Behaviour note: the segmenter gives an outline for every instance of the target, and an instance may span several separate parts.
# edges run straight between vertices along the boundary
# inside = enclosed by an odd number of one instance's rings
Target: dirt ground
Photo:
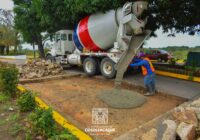
[[[27,134],[28,134],[27,121],[27,116],[30,114],[28,113],[23,113],[19,112],[19,109],[17,105],[16,107],[16,100],[12,99],[9,99],[9,101],[1,102],[0,103],[0,140],[20,140],[25,139]],[[12,110],[9,110],[9,108],[12,108]]]
[[[55,80],[46,82],[26,84],[26,87],[35,91],[39,92],[39,96],[47,103],[51,106],[58,111],[73,123],[75,123],[79,128],[84,129],[92,126],[92,108],[108,108],[109,114],[109,123],[108,125],[113,127],[116,131],[108,136],[99,136],[98,138],[102,139],[111,140],[116,137],[147,122],[160,115],[177,106],[184,102],[185,100],[181,98],[162,94],[158,94],[152,97],[148,97],[147,103],[146,103],[141,107],[134,109],[114,109],[109,107],[99,99],[97,97],[101,92],[102,90],[109,89],[113,88],[115,82],[104,79],[99,79],[84,77],[72,77],[74,78],[59,80]],[[144,91],[143,89],[124,84],[122,88],[140,92],[138,93],[143,93]]]

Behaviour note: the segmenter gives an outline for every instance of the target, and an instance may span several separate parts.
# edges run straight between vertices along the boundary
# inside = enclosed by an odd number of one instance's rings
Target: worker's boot
[[[148,92],[143,95],[145,96],[152,96],[156,94],[154,93],[152,93]]]

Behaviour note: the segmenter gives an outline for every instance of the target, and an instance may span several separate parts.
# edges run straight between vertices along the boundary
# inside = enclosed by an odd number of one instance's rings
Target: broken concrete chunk
[[[5,116],[5,113],[1,113],[1,117]]]
[[[35,72],[31,72],[25,76],[29,79],[37,78],[37,74]]]
[[[181,140],[195,140],[195,126],[191,124],[186,124],[188,123],[181,122],[178,127],[176,131]]]
[[[157,130],[155,129],[151,129],[150,131],[142,135],[142,136],[141,140],[157,140]]]
[[[191,103],[191,107],[192,106],[200,107],[200,99],[198,99],[194,101]]]
[[[10,107],[9,108],[8,110],[10,111],[14,111],[14,108]]]
[[[39,135],[38,137],[37,135],[35,139],[38,140],[43,140],[43,137]]]
[[[185,111],[185,108],[181,106],[180,106],[176,108],[175,107],[175,112],[181,112]]]
[[[29,61],[24,65],[20,68],[19,67],[20,71],[20,78],[27,79],[31,79],[44,77],[46,76],[57,75],[61,73],[62,73],[63,69],[61,65],[49,62],[49,61],[42,60],[40,59],[35,59],[37,60]]]
[[[183,122],[194,125],[196,128],[198,126],[198,122],[195,111],[191,110],[187,110],[183,111],[174,111],[172,114],[175,119],[180,122]]]
[[[166,120],[162,122],[164,123],[162,124],[166,125],[166,131],[165,129],[164,133],[162,137],[162,140],[175,140],[176,138],[176,131],[177,125],[175,121],[171,120]]]
[[[42,62],[36,62],[35,65],[38,66],[42,66]]]

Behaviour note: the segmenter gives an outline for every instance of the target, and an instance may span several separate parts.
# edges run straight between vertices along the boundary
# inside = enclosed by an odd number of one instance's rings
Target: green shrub
[[[56,135],[56,127],[55,122],[52,115],[52,109],[45,110],[38,108],[36,108],[35,112],[31,114],[31,116],[30,117],[34,127],[35,132],[36,131],[44,136],[48,137],[48,138]]]
[[[77,138],[68,131],[66,129],[64,130],[59,134],[55,136],[51,137],[51,140],[78,140],[78,138]]]
[[[52,109],[42,110],[44,109],[36,108],[35,112],[34,112],[30,115],[30,119],[32,122],[33,126],[33,130],[37,133],[46,137],[48,138],[46,139],[57,140],[79,140],[76,137],[67,130],[65,128],[63,131],[59,132],[59,130],[57,126],[55,121],[54,121],[52,113]]]
[[[9,66],[5,65],[6,66],[0,67],[0,91],[4,92],[4,93],[9,95],[10,96],[15,96],[15,95],[17,91],[17,87],[19,79],[18,78],[18,72],[17,68],[13,66]]]
[[[10,97],[6,95],[5,94],[0,92],[0,103],[4,103],[8,101],[9,99],[10,101]]]
[[[14,114],[10,114],[7,120],[7,121],[14,122],[18,121],[20,117],[20,114],[18,113]]]
[[[27,91],[23,93],[22,93],[18,99],[17,100],[17,105],[18,105],[21,112],[26,112],[34,110],[36,105],[35,99],[33,93],[31,91]]]

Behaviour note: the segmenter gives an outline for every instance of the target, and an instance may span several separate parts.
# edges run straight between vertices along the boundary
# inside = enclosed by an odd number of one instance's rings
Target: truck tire
[[[101,73],[105,78],[110,79],[114,78],[116,74],[116,71],[114,65],[115,67],[115,64],[112,60],[108,58],[104,58],[101,62],[100,69]]]
[[[98,65],[97,61],[93,58],[89,57],[85,59],[83,63],[83,68],[85,73],[89,76],[93,76],[97,73]]]

